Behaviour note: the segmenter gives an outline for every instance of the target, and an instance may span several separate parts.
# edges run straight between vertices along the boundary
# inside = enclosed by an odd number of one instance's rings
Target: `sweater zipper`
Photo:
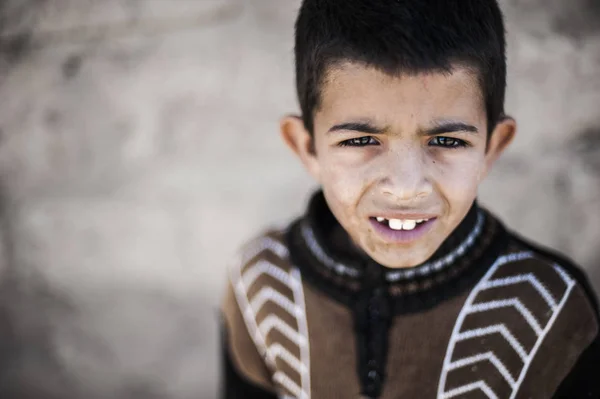
[[[381,396],[384,382],[388,348],[388,336],[392,318],[390,299],[381,266],[373,262],[369,262],[365,270],[363,289],[356,300],[354,308],[354,317],[356,333],[358,375],[361,383],[361,393],[364,398],[375,399]]]

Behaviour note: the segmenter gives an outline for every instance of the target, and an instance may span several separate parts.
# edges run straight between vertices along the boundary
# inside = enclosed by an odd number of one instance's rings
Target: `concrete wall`
[[[5,0],[0,3],[0,169],[3,230],[0,296],[0,345],[0,398],[214,398],[217,388],[217,309],[227,263],[240,243],[268,225],[281,225],[302,210],[313,184],[278,139],[278,116],[297,109],[293,90],[292,29],[298,0]],[[596,0],[505,0],[503,4],[508,21],[510,77],[507,109],[520,121],[520,137],[482,188],[482,201],[523,234],[571,254],[600,283],[600,91],[600,8]]]

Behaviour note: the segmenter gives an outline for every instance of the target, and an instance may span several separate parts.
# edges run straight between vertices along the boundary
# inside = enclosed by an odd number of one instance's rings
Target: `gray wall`
[[[217,387],[217,308],[228,262],[239,244],[268,225],[281,225],[300,212],[313,184],[278,139],[278,116],[297,109],[293,90],[292,29],[298,0],[5,0],[0,3],[0,167],[3,234],[0,292],[0,398],[214,398]],[[600,6],[596,0],[505,0],[503,4],[508,21],[510,78],[507,108],[520,124],[520,137],[481,190],[482,201],[522,234],[571,254],[600,283]]]

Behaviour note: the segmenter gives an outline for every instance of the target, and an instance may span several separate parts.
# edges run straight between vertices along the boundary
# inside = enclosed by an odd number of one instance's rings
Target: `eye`
[[[339,143],[339,146],[344,147],[348,146],[353,147],[360,147],[373,145],[377,145],[379,143],[371,136],[362,136],[364,137],[359,137],[346,140]]]
[[[449,148],[454,148],[467,147],[467,143],[464,141],[456,138],[441,136],[436,136],[430,140],[429,145],[433,146]]]

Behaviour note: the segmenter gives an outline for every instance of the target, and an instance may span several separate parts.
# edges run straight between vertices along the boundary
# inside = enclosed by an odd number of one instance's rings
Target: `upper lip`
[[[371,218],[383,217],[388,220],[392,219],[403,220],[427,220],[432,219],[437,217],[434,213],[400,212],[380,212],[382,213],[372,214]]]

